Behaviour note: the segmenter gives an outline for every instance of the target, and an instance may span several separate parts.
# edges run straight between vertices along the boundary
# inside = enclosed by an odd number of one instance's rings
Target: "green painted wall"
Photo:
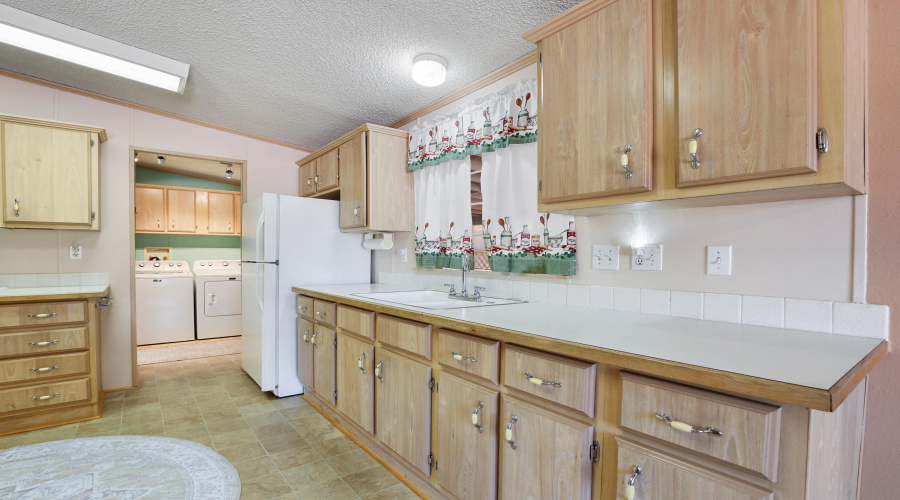
[[[171,247],[173,260],[187,261],[192,267],[195,260],[239,260],[241,252],[240,247],[240,236],[200,235],[135,234],[135,240],[136,260],[145,260],[144,247]],[[222,190],[239,192],[241,187],[232,185],[136,167],[135,172],[135,182],[139,184],[147,184],[189,188]]]

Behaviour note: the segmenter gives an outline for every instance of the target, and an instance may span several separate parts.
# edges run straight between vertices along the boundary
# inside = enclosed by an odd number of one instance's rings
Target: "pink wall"
[[[900,323],[895,312],[900,310],[900,267],[896,253],[900,245],[900,172],[897,168],[900,157],[900,144],[895,136],[900,129],[900,99],[898,92],[900,73],[900,3],[896,0],[869,0],[868,87],[868,173],[869,177],[868,272],[867,302],[889,305],[895,313],[891,323],[890,341],[895,346],[870,375],[868,383],[867,412],[860,495],[860,499],[876,499],[897,498],[900,487],[900,431],[897,427],[900,422],[900,350],[896,346],[900,341]]]

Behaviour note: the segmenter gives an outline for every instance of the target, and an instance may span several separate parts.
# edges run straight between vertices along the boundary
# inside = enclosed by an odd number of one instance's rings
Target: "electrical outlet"
[[[82,246],[78,245],[70,245],[70,260],[81,260],[83,256],[82,250]]]
[[[619,270],[619,246],[615,245],[593,245],[592,258],[592,269],[611,270]]]
[[[707,275],[731,275],[732,261],[732,246],[707,246]]]
[[[632,270],[639,271],[662,271],[663,252],[662,245],[645,245],[632,248],[632,260],[631,264]]]
[[[397,250],[397,254],[400,258],[400,262],[405,264],[408,260],[408,252],[406,248],[402,248],[402,249]]]

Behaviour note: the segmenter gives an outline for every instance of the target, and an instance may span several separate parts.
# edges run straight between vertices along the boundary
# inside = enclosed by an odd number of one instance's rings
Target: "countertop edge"
[[[433,324],[439,328],[446,328],[495,340],[503,341],[616,367],[623,370],[632,371],[729,393],[748,396],[832,413],[872,369],[887,352],[887,342],[883,341],[879,344],[828,390],[794,384],[645,356],[531,334],[488,325],[438,316],[384,304],[346,297],[299,287],[292,287],[293,292],[317,298]]]
[[[106,285],[102,291],[88,292],[78,292],[56,293],[29,295],[0,296],[0,304],[7,303],[30,302],[52,300],[61,300],[82,299],[103,297],[109,294],[110,286]]]

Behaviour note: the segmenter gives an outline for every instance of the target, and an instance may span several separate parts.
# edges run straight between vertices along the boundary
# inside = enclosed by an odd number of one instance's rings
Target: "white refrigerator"
[[[358,233],[340,233],[339,202],[265,193],[242,206],[242,264],[241,268],[242,316],[242,367],[264,391],[270,391],[280,398],[304,393],[298,377],[296,293],[291,291],[291,287],[305,285],[371,283],[371,251],[362,248],[362,236]]]

